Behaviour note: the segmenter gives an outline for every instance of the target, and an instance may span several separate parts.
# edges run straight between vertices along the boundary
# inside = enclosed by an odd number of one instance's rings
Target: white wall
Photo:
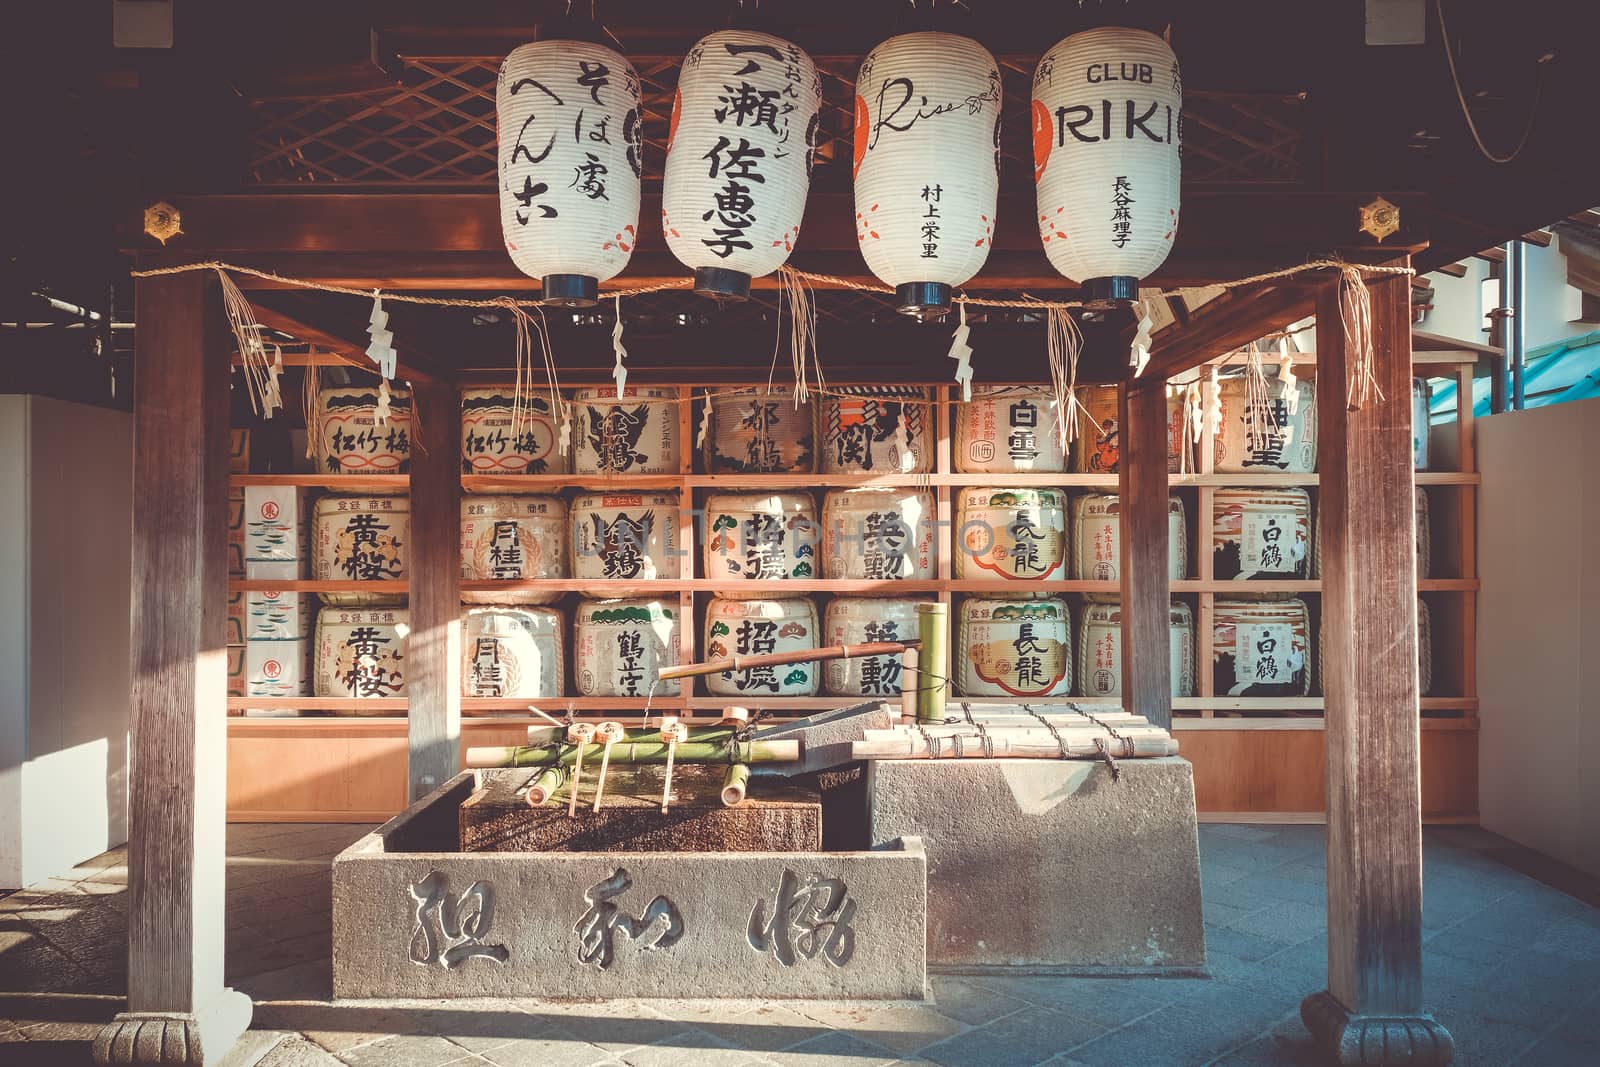
[[[1462,262],[1467,274],[1460,278],[1444,273],[1433,273],[1425,275],[1433,287],[1433,306],[1426,319],[1418,328],[1431,333],[1480,344],[1488,344],[1488,334],[1482,330],[1482,311],[1479,293],[1483,280],[1488,277],[1488,262],[1475,258],[1470,258]]]
[[[1482,479],[1478,513],[1479,595],[1478,674],[1480,701],[1480,820],[1485,827],[1600,878],[1600,655],[1600,480],[1600,402],[1599,398],[1486,417],[1477,422],[1477,457]]]
[[[1526,346],[1528,351],[1590,331],[1594,324],[1576,321],[1582,312],[1580,291],[1566,283],[1566,260],[1556,239],[1547,248],[1525,242],[1526,284],[1525,288]],[[1461,262],[1468,273],[1460,278],[1437,272],[1426,275],[1434,290],[1433,307],[1420,329],[1447,337],[1487,344],[1490,336],[1482,328],[1481,285],[1489,275],[1489,264],[1482,259],[1470,258]]]
[[[126,840],[126,781],[130,667],[131,418],[128,414],[41,398],[0,396],[0,592],[0,630],[5,648],[0,650],[0,796],[10,824],[0,837],[0,888],[33,884]]]

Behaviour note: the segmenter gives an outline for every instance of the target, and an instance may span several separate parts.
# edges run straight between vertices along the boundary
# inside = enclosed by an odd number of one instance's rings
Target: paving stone
[[[810,1040],[787,1050],[765,1054],[765,1059],[779,1067],[868,1067],[898,1062],[898,1057],[888,1049],[846,1032],[836,1031]]]
[[[1070,1050],[1073,1057],[1092,1067],[1126,1067],[1131,1064],[1199,1065],[1240,1046],[1262,1032],[1262,1028],[1242,1024],[1228,1013],[1191,1010],[1180,1005],[1144,1017],[1083,1046]]]
[[[1199,835],[1203,851],[1210,839],[1221,838],[1235,839],[1249,842],[1270,841],[1278,836],[1275,832],[1261,827],[1245,824],[1215,823],[1202,823],[1199,828]]]
[[[998,980],[999,988],[1017,998],[1038,1006],[1049,1008],[1110,1029],[1178,1001],[1196,988],[1212,984],[1207,979],[1034,977]]]
[[[1326,930],[1326,911],[1325,907],[1288,900],[1247,915],[1229,925],[1239,932],[1287,945],[1297,944]]]
[[[970,1025],[981,1025],[1020,1009],[1028,1003],[1008,993],[1005,987],[1011,979],[994,979],[976,976],[935,976],[931,980],[935,1009],[942,1015]]]
[[[256,1025],[269,1025],[273,1028],[299,1031],[320,1047],[334,1054],[339,1054],[393,1035],[409,1033],[413,1028],[409,1014],[399,1009],[323,1004],[289,1005],[256,1005],[253,1021]]]
[[[326,1050],[296,1033],[273,1048],[259,1061],[258,1067],[340,1067],[341,1061]]]
[[[517,1039],[479,1054],[483,1061],[501,1067],[591,1067],[598,1064],[612,1064],[621,1062],[605,1051],[560,1028],[555,1028],[539,1037]]]
[[[1015,1013],[922,1050],[921,1057],[951,1067],[975,1067],[992,1064],[998,1067],[1018,1067],[1042,1063],[1107,1032],[1107,1027],[1045,1008],[1031,1008]]]
[[[351,1067],[438,1067],[461,1059],[467,1054],[467,1050],[443,1037],[403,1034],[341,1052],[338,1058]]]
[[[710,1067],[740,1067],[752,1060],[749,1050],[730,1045],[705,1030],[696,1028],[679,1037],[637,1048],[619,1057],[631,1067],[674,1067],[688,1063]]]
[[[540,1036],[552,1030],[556,1024],[552,1017],[522,1009],[521,1002],[490,1000],[480,1001],[475,1000],[463,1002],[438,1001],[436,1007],[409,1010],[415,1030],[445,1037],[469,1051],[476,1053],[505,1044],[514,1039]]]
[[[708,1011],[703,1018],[690,1020],[676,1013],[670,1017],[692,1022],[700,1029],[707,1031],[724,1043],[759,1054],[786,1049],[827,1032],[828,1028],[786,1006],[773,1003],[763,1003],[756,1007],[731,1015]],[[716,1002],[700,1002],[711,1006]]]
[[[1273,1034],[1257,1038],[1238,1048],[1219,1057],[1215,1062],[1218,1067],[1321,1067],[1326,1061],[1308,1033],[1297,1037]]]
[[[802,1015],[833,1029],[849,1031],[900,1054],[913,1053],[963,1030],[962,1024],[922,1005],[878,1005],[867,1003],[825,1002],[795,1002],[794,1009]]]
[[[641,1046],[680,1038],[691,1030],[690,1026],[679,1021],[663,1019],[649,1014],[636,1002],[621,1004],[601,1002],[581,1005],[582,1014],[571,1014],[560,1019],[556,1027],[611,1054],[622,1053]]]

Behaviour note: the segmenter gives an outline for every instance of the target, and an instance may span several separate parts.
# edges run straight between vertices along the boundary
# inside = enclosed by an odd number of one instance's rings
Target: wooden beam
[[[356,368],[376,374],[376,367],[364,353],[370,340],[364,328],[370,313],[370,303],[364,303],[358,298],[347,298],[333,309],[308,304],[304,298],[282,293],[271,297],[251,296],[250,301],[257,321],[266,326],[339,355]],[[396,330],[397,368],[399,378],[415,383],[447,380],[453,372],[440,361],[417,347],[414,337],[401,338]],[[393,320],[396,309],[385,305]]]
[[[414,387],[416,410],[410,471],[411,505],[411,556],[409,582],[410,634],[406,640],[409,758],[409,798],[414,801],[449,780],[460,768],[461,663],[460,534],[461,463],[460,448],[460,393],[452,384],[428,383]]]
[[[190,1048],[191,1062],[216,1062],[249,1026],[250,999],[224,986],[226,736],[226,645],[229,368],[224,316],[217,279],[204,273],[139,280],[135,293],[138,373],[134,377],[133,477],[136,487],[132,531],[132,663],[129,787],[128,1006],[94,1040],[97,1063],[158,1062],[162,1043]]]
[[[1170,729],[1172,721],[1170,643],[1167,424],[1165,379],[1150,377],[1148,372],[1137,382],[1118,387],[1120,455],[1118,468],[1121,606],[1122,700],[1124,710],[1147,717],[1152,724]]]
[[[1186,324],[1161,330],[1153,339],[1151,362],[1144,375],[1159,380],[1169,379],[1210,359],[1256,340],[1310,314],[1315,306],[1314,291],[1304,286],[1286,285],[1277,287],[1265,287],[1249,292],[1235,291],[1210,302],[1190,315]]]
[[[1553,234],[1546,230],[1535,230],[1522,235],[1520,239],[1526,242],[1542,247],[1547,247],[1552,243]]]
[[[1464,264],[1458,263],[1442,265],[1436,269],[1438,272],[1458,278],[1466,277],[1467,268]]]
[[[122,248],[160,260],[220,258],[259,267],[280,253],[299,257],[289,274],[361,287],[373,282],[338,265],[348,255],[367,255],[365,268],[395,288],[452,277],[458,286],[533,291],[537,283],[516,273],[504,253],[497,198],[487,194],[264,193],[214,196],[173,196],[185,231],[163,248],[142,232],[142,215],[130,213],[119,228]],[[1192,192],[1186,195],[1182,227],[1168,269],[1156,277],[1157,285],[1199,273],[1188,264],[1232,263],[1228,273],[1209,273],[1195,280],[1225,279],[1303,261],[1310,255],[1337,251],[1349,255],[1403,252],[1427,243],[1427,201],[1416,194],[1386,194],[1403,207],[1404,228],[1380,245],[1357,229],[1357,207],[1371,197],[1360,193],[1290,193],[1257,191],[1245,193]],[[859,253],[852,194],[812,190],[795,260],[819,254],[844,254],[827,273],[871,280]],[[1016,288],[1023,277],[1064,285],[1045,257],[1031,210],[1001,211],[993,240],[994,265],[967,288]],[[645,195],[634,262],[619,284],[637,284],[662,274],[680,278],[686,272],[670,258],[659,225],[660,195]],[[1007,191],[1002,202],[1033,201],[1030,187]]]
[[[1359,410],[1348,411],[1343,387],[1356,359],[1342,325],[1338,288],[1329,284],[1318,299],[1320,522],[1322,558],[1322,675],[1325,692],[1328,810],[1329,988],[1305,999],[1302,1018],[1332,1062],[1372,1064],[1444,1064],[1454,1049],[1449,1034],[1422,1011],[1421,962],[1422,892],[1419,675],[1417,637],[1414,477],[1411,453],[1410,287],[1403,276],[1370,280],[1374,393]]]

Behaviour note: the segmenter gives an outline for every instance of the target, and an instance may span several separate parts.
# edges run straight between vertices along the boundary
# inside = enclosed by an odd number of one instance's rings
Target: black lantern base
[[[546,275],[542,279],[542,303],[549,306],[570,308],[594,306],[598,301],[598,281],[597,277],[571,274]]]
[[[721,300],[748,300],[752,280],[750,274],[725,268],[711,267],[700,267],[695,270],[694,292]]]
[[[952,290],[948,284],[933,282],[913,282],[897,285],[895,293],[898,304],[896,309],[899,313],[922,319],[942,317],[950,311]]]
[[[1131,304],[1139,298],[1139,279],[1131,276],[1108,276],[1088,279],[1082,285],[1083,298],[1086,306],[1092,309],[1103,310]]]

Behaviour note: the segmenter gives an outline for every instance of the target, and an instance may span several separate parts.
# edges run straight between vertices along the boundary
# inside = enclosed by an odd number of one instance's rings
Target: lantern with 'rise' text
[[[695,291],[722,298],[746,298],[752,278],[774,272],[786,261],[797,240],[805,206],[820,105],[820,81],[812,60],[798,45],[755,31],[727,30],[706,35],[685,56],[673,105],[663,187],[662,224],[668,247],[679,260],[695,271]]]
[[[1136,29],[1106,27],[1072,35],[1049,50],[1039,62],[1033,83],[1032,122],[1039,227],[1046,254],[1057,271],[1081,283],[1091,306],[1107,306],[1137,299],[1139,280],[1154,272],[1166,259],[1177,233],[1180,206],[1181,78],[1176,57],[1162,38]]]
[[[965,283],[983,267],[992,245],[998,189],[1001,79],[994,57],[975,40],[947,33],[919,32],[895,36],[873,49],[862,63],[856,84],[854,170],[857,236],[866,263],[879,278],[895,288],[900,312],[921,316],[943,314],[949,309],[952,287]]]
[[[642,168],[642,114],[637,73],[625,57],[600,44],[575,40],[543,40],[515,48],[501,66],[496,93],[501,223],[506,248],[519,270],[542,281],[544,302],[559,306],[588,306],[596,302],[599,282],[616,276],[626,267],[636,242]]]

